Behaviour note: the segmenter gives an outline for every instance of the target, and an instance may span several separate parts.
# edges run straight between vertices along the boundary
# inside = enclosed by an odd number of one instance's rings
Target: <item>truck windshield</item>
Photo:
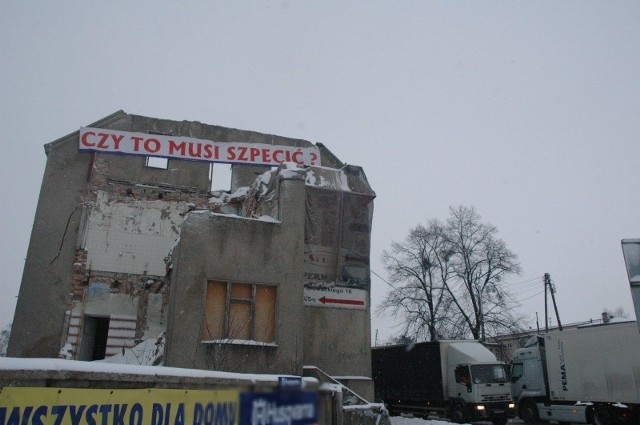
[[[524,363],[512,363],[511,368],[511,382],[515,382],[522,377],[524,369],[523,364]]]
[[[507,382],[507,374],[504,365],[496,364],[492,365],[472,365],[471,370],[472,382],[476,384],[498,383],[502,383]]]

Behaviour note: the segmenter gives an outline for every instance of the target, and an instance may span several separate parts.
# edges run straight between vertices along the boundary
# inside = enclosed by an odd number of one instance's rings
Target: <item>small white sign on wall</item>
[[[359,289],[338,287],[326,288],[309,288],[305,287],[303,292],[304,300],[303,304],[306,306],[339,308],[348,309],[367,309],[368,291]]]

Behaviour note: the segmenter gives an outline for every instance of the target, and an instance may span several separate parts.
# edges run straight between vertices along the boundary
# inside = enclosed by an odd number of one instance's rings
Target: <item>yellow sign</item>
[[[6,387],[0,390],[0,425],[224,425],[239,424],[239,390],[186,390],[164,389],[92,389]]]

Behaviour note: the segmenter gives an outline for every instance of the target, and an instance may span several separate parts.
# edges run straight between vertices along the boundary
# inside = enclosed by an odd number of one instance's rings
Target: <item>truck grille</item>
[[[481,398],[482,402],[490,402],[507,401],[511,401],[511,396],[508,394],[496,394],[492,395],[481,395],[483,396]]]

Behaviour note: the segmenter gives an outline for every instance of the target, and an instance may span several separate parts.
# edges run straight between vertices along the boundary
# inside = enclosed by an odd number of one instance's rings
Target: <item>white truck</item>
[[[426,417],[435,415],[450,418],[453,422],[464,423],[471,421],[491,421],[496,425],[503,425],[511,418],[515,416],[515,405],[512,398],[507,372],[507,366],[502,362],[497,361],[493,353],[476,340],[443,340],[402,345],[385,346],[372,348],[372,374],[376,399],[384,402],[391,415],[410,414]]]
[[[548,332],[532,338],[525,347],[515,351],[511,364],[512,393],[518,404],[520,418],[527,423],[546,421],[581,423],[592,423],[598,425],[619,424],[640,425],[640,336],[636,322],[620,322]]]

